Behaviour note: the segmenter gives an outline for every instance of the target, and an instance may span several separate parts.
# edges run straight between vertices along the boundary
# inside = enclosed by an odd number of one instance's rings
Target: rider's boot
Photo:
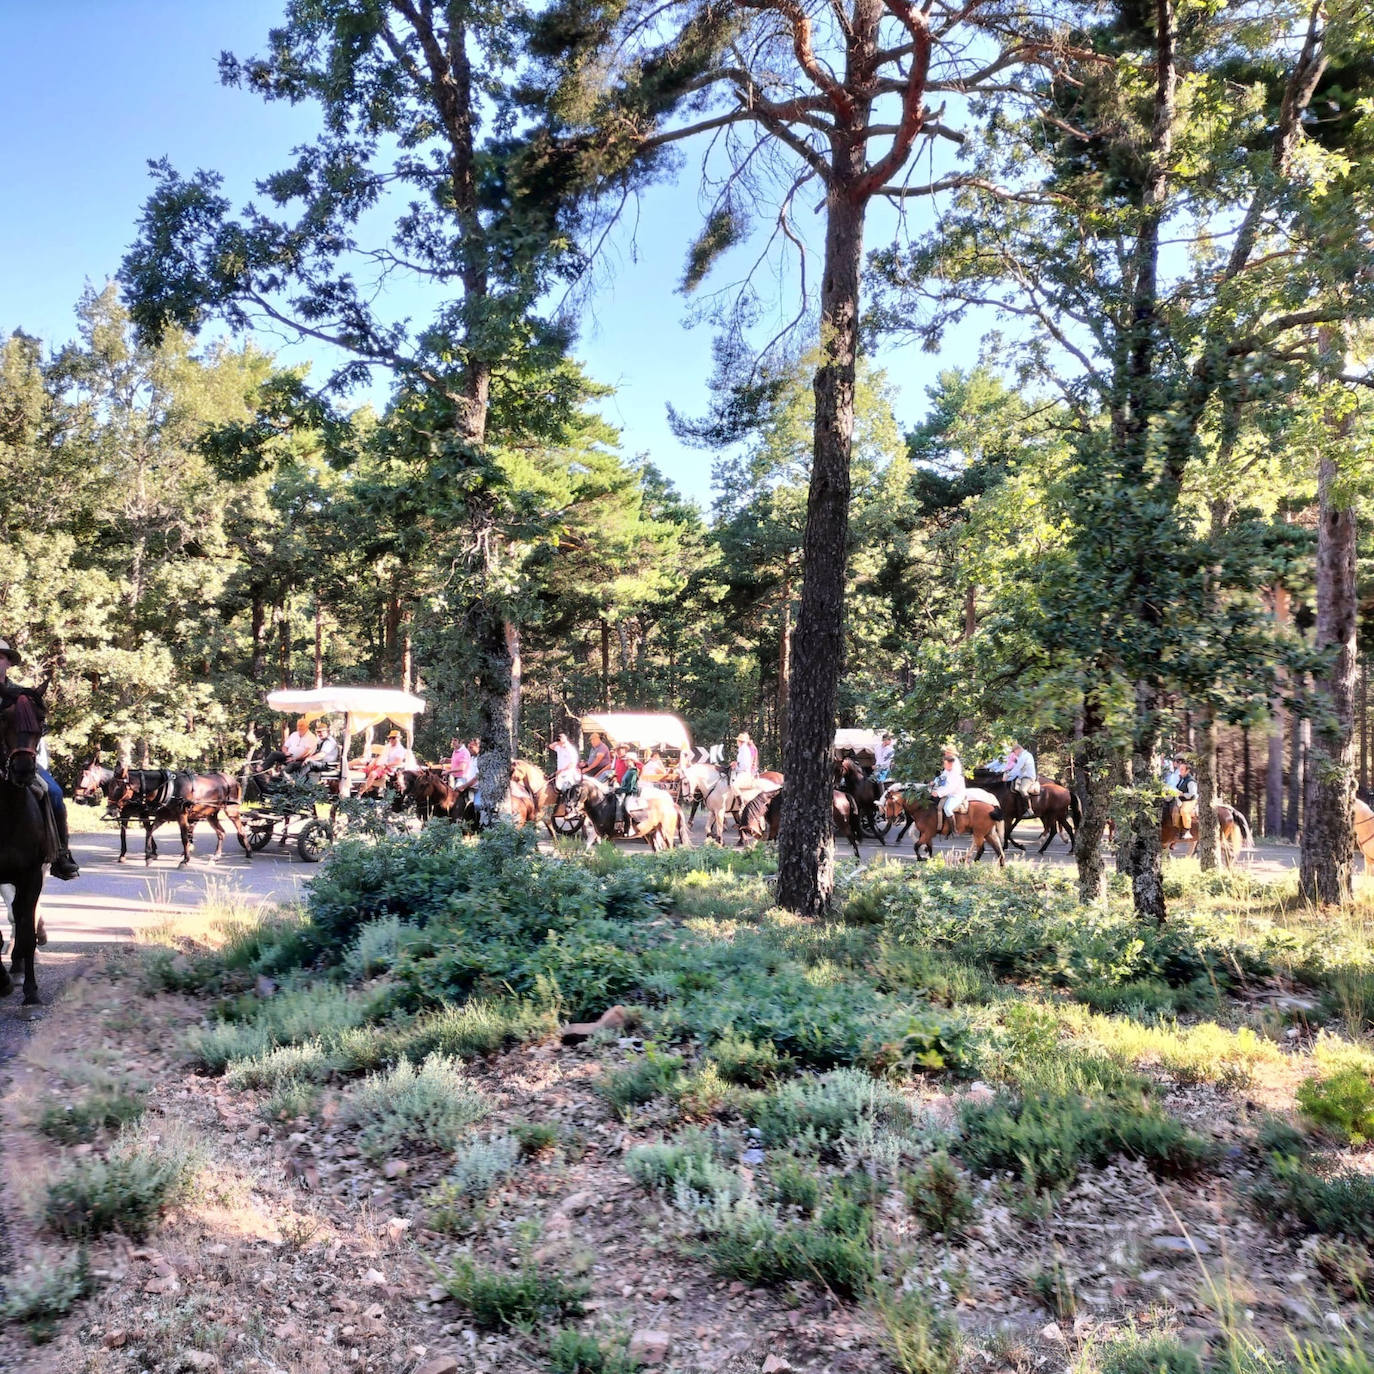
[[[58,839],[58,851],[50,866],[51,875],[61,880],[71,880],[80,877],[80,870],[70,850],[67,817],[62,810],[54,808],[54,818]],[[43,932],[43,939],[38,943],[45,943],[47,933]]]

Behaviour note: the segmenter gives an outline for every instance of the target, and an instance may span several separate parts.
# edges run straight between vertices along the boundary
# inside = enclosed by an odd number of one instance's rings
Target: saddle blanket
[[[967,802],[974,801],[987,804],[991,806],[996,806],[1000,804],[997,798],[988,792],[980,788],[973,787],[966,789],[964,796],[964,803],[960,809],[966,809]]]

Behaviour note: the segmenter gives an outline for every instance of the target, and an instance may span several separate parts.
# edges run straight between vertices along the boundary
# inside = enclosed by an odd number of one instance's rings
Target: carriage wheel
[[[299,833],[297,844],[298,852],[302,861],[310,863],[318,862],[332,847],[334,837],[332,829],[326,822],[316,819],[307,823]]]
[[[885,837],[891,830],[894,823],[894,819],[881,812],[876,813],[870,828],[875,835]]]
[[[269,843],[272,837],[274,826],[271,824],[255,826],[249,830],[248,839],[249,848],[253,852],[259,852]]]
[[[584,828],[586,820],[585,816],[579,815],[574,817],[564,816],[560,817],[556,816],[552,818],[554,829],[561,834],[571,836],[580,834]]]

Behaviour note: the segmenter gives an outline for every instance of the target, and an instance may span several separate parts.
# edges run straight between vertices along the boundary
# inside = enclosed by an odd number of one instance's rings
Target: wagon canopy
[[[267,705],[274,710],[313,718],[324,714],[344,714],[349,717],[349,732],[365,731],[383,720],[390,720],[409,731],[413,731],[413,718],[427,708],[424,699],[397,689],[348,686],[326,687],[311,689],[282,689],[267,694]]]
[[[856,728],[842,728],[836,730],[833,747],[835,751],[846,750],[876,752],[881,742],[882,731]]]
[[[666,713],[605,712],[586,715],[580,720],[584,731],[597,731],[603,734],[612,745],[624,744],[638,748],[666,748],[686,752],[692,747],[690,734],[684,722],[677,716]]]

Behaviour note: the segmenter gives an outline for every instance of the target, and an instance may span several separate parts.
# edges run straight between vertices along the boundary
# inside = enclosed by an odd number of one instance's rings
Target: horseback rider
[[[759,760],[758,750],[747,731],[741,731],[737,737],[737,754],[735,768],[735,780],[747,780],[757,776]]]
[[[600,732],[592,731],[589,736],[589,750],[583,773],[587,776],[603,781],[612,768],[613,760],[611,752]]]
[[[948,746],[942,753],[943,770],[931,785],[931,793],[935,797],[943,800],[942,808],[944,816],[948,819],[951,833],[955,828],[954,816],[965,804],[966,784],[961,760],[956,750]]]
[[[454,775],[451,784],[454,790],[459,793],[471,792],[471,798],[474,808],[480,811],[480,794],[477,787],[479,776],[479,765],[478,761],[482,747],[479,737],[470,738],[462,752],[463,762],[463,771]],[[449,763],[452,768],[453,759],[460,756],[456,749]]]
[[[1164,772],[1162,780],[1164,788],[1177,792],[1180,779],[1180,770],[1186,761],[1181,757],[1176,757],[1169,763]]]
[[[874,776],[877,781],[882,782],[888,781],[895,753],[895,746],[890,732],[883,732],[879,743],[874,752]]]
[[[639,761],[636,753],[626,750],[624,756],[626,767],[615,793],[617,804],[617,820],[628,831],[632,822],[632,813],[641,810]]]
[[[45,756],[37,768],[37,775],[43,784],[49,813],[56,836],[56,852],[49,867],[52,876],[65,881],[80,877],[80,871],[70,851],[67,813],[62,790],[46,767]],[[11,667],[22,664],[22,654],[6,639],[0,638],[0,688],[6,697],[12,697],[24,689],[8,684],[8,674]]]
[[[1020,794],[1027,797],[1034,795],[1040,791],[1035,760],[1032,754],[1017,742],[1013,741],[1005,759],[999,767],[1004,781]]]
[[[1191,767],[1187,759],[1177,760],[1178,767],[1177,781],[1175,787],[1178,797],[1180,829],[1186,832],[1191,829],[1195,816],[1198,797],[1197,779],[1191,774]]]
[[[562,795],[568,794],[581,780],[581,773],[578,748],[568,739],[566,732],[561,732],[550,747],[556,759],[554,782],[556,790]]]

